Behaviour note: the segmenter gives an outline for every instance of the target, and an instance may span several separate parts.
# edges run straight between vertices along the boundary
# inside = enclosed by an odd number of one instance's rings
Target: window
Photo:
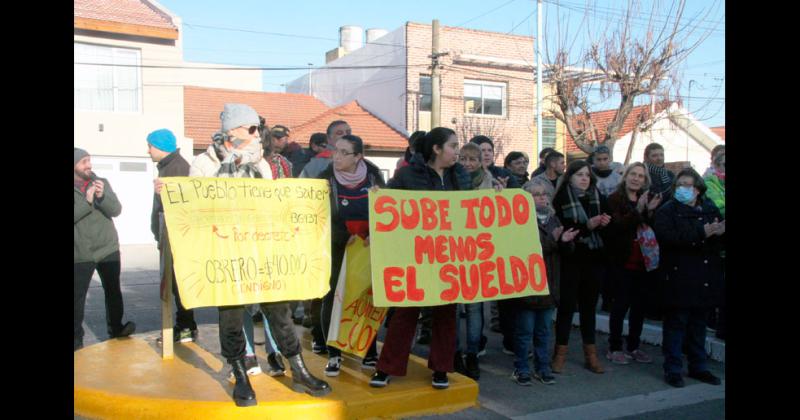
[[[420,76],[419,83],[420,88],[419,89],[419,111],[431,111],[432,107],[432,84],[430,76]]]
[[[464,85],[464,99],[465,113],[470,114],[488,115],[505,116],[506,83],[502,83],[479,81],[469,80],[465,80]]]
[[[77,63],[140,65],[140,50],[111,47],[78,43],[74,43],[74,104],[75,110],[126,112],[139,112],[141,87],[140,72],[139,67],[101,66]]]
[[[555,149],[556,145],[556,119],[552,117],[542,117],[542,148],[550,147]]]

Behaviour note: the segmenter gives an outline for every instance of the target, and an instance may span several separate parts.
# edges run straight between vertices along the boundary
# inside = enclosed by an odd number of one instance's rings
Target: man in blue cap
[[[175,342],[185,343],[195,341],[197,337],[197,325],[194,319],[193,310],[187,310],[182,304],[174,274],[174,269],[163,212],[164,212],[160,194],[163,184],[160,180],[161,177],[188,176],[190,167],[187,161],[180,155],[174,134],[169,129],[160,129],[150,133],[147,137],[148,152],[152,160],[157,163],[158,173],[159,178],[154,181],[155,191],[151,216],[151,230],[157,242],[160,253],[160,267],[162,278],[161,292],[163,297],[165,292],[164,287],[164,281],[165,275],[172,276],[172,290],[174,295],[176,307],[176,321],[173,330],[173,338]]]

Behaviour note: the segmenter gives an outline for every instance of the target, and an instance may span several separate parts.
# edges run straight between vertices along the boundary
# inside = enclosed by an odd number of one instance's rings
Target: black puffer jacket
[[[612,219],[605,233],[606,253],[611,263],[617,265],[624,265],[630,257],[633,244],[636,238],[638,226],[644,223],[651,226],[653,222],[652,217],[648,217],[648,211],[640,212],[636,209],[636,204],[631,202],[625,194],[616,191],[608,196],[608,205],[610,209]]]
[[[470,175],[459,162],[444,170],[444,180],[431,168],[424,161],[424,159],[420,153],[417,153],[412,157],[410,165],[399,169],[395,172],[394,177],[388,182],[388,188],[394,189],[415,190],[430,190],[434,191],[455,190],[472,190],[472,181]]]
[[[493,165],[487,168],[495,179],[500,178],[498,177],[508,178],[506,188],[522,188],[516,176],[513,175],[509,170]]]
[[[180,149],[178,149],[162,159],[157,165],[159,177],[182,177],[189,176],[190,166],[188,162],[180,155]],[[159,226],[160,228],[159,213],[163,213],[163,206],[160,195],[154,194],[153,205],[151,215],[151,231],[154,235],[155,240],[158,242],[160,237]]]
[[[723,219],[714,203],[703,197],[699,207],[691,207],[674,200],[670,200],[657,210],[653,227],[660,247],[660,266],[664,273],[664,303],[666,307],[689,308],[707,308],[717,305],[721,296],[723,264],[720,254],[720,250],[724,244],[725,235],[705,237],[704,224]]]

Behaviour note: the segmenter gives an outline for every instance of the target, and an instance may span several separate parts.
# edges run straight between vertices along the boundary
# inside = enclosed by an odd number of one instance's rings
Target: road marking
[[[723,380],[721,385],[716,386],[705,384],[697,384],[684,387],[625,397],[617,399],[593,402],[581,405],[550,410],[518,416],[510,417],[514,420],[538,420],[542,419],[553,420],[565,419],[576,420],[586,419],[597,420],[610,419],[679,407],[725,398],[725,381]],[[484,403],[482,405],[495,411],[495,409]]]

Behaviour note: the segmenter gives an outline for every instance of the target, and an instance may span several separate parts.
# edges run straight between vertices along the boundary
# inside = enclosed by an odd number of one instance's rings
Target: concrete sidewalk
[[[550,386],[537,383],[530,387],[520,387],[509,378],[513,370],[513,357],[502,353],[502,335],[485,330],[488,339],[487,354],[480,359],[481,370],[479,402],[482,406],[446,416],[430,416],[426,418],[471,419],[534,418],[580,418],[717,419],[725,418],[724,404],[725,400],[724,363],[709,361],[712,372],[723,379],[723,385],[714,387],[685,377],[686,388],[676,389],[666,384],[663,379],[661,348],[647,343],[660,338],[660,323],[648,323],[644,332],[642,349],[654,357],[654,364],[613,365],[605,359],[608,335],[597,333],[598,352],[607,373],[600,376],[582,368],[583,360],[579,330],[574,328],[570,341],[570,349],[565,374],[556,375],[557,384]],[[158,269],[158,252],[155,246],[123,246],[121,250],[123,271],[121,280],[125,306],[125,319],[136,321],[138,333],[158,330],[161,326]],[[85,346],[107,339],[105,328],[105,308],[99,278],[94,277],[88,294],[85,317]],[[194,311],[198,324],[216,324],[218,320],[217,308],[199,308]],[[415,345],[412,353],[427,358],[428,346]],[[598,317],[598,328],[606,324],[601,313]],[[489,316],[487,304],[486,309],[487,321]]]

